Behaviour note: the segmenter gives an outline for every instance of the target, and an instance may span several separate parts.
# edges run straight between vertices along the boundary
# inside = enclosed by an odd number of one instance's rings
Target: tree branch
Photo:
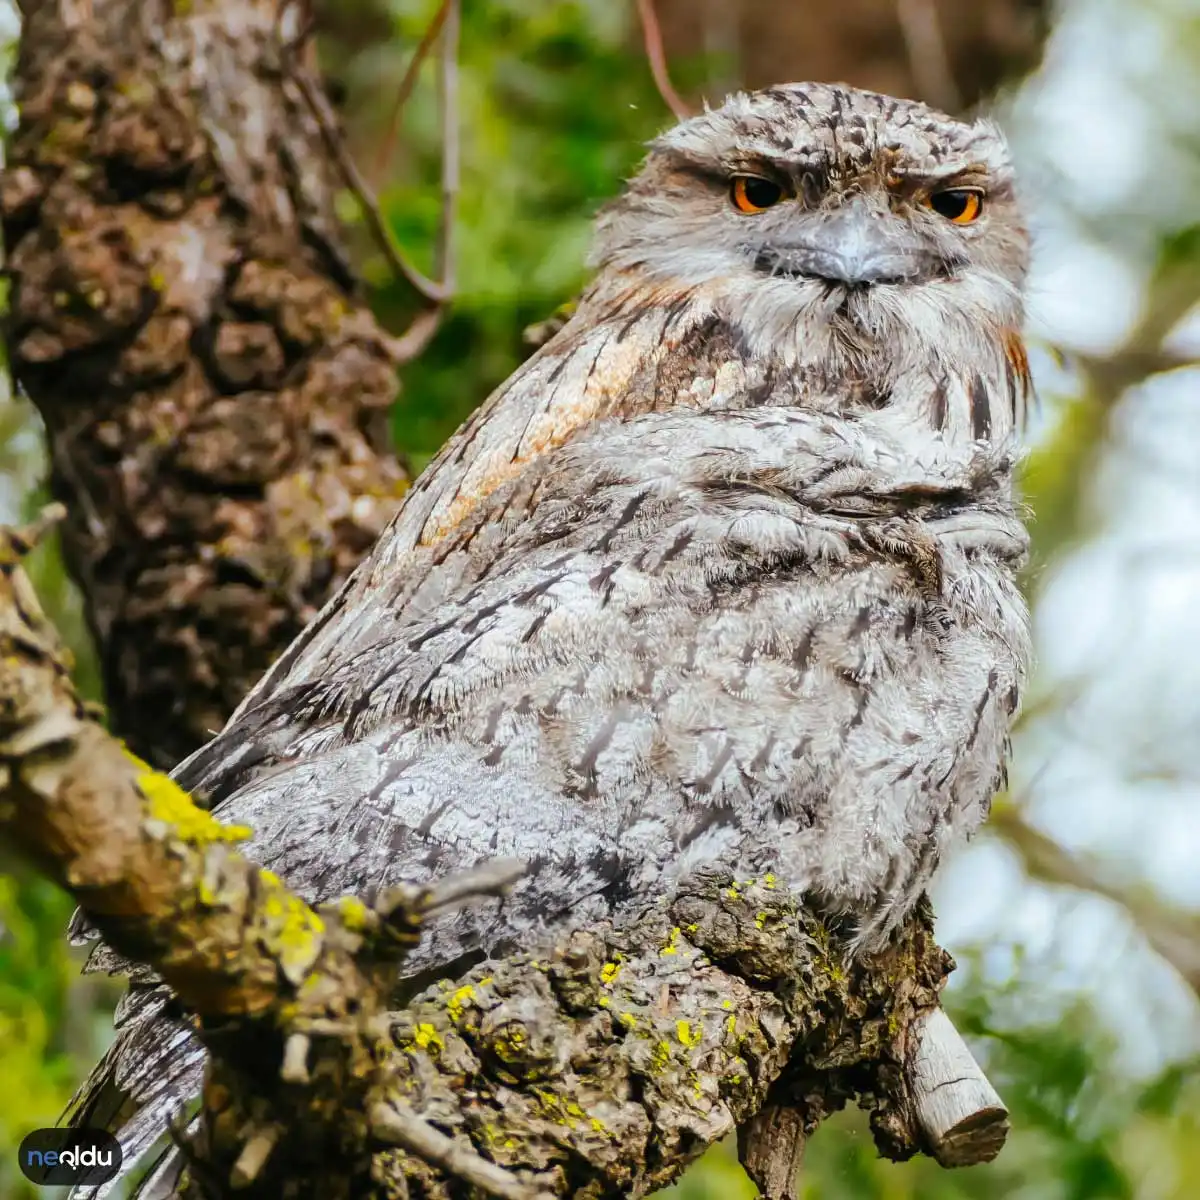
[[[402,112],[415,87],[420,70],[438,36],[449,13],[452,0],[442,0],[413,52],[395,97],[376,165],[376,179],[379,183],[387,173],[399,128]]]
[[[665,1184],[706,1147],[776,1100],[811,1126],[855,1095],[868,1105],[884,1152],[901,1158],[965,1128],[965,1162],[995,1153],[995,1109],[950,1126],[922,1098],[955,1084],[917,1064],[956,1061],[928,1045],[937,992],[949,967],[921,914],[886,953],[847,969],[829,929],[769,883],[700,877],[674,903],[620,929],[606,926],[562,936],[386,1013],[391,976],[430,908],[455,897],[402,892],[377,910],[349,900],[313,909],[236,854],[237,835],[200,814],[169,781],[128,758],[81,706],[15,566],[19,544],[5,550],[0,698],[0,823],[86,906],[113,947],[160,972],[194,1013],[212,1056],[192,1186],[232,1182],[251,1196],[277,1194],[283,1177],[312,1197],[407,1191],[412,1197],[461,1195],[455,1179],[522,1192],[619,1196]],[[172,763],[221,722],[267,661],[338,584],[394,510],[404,477],[382,448],[378,418],[394,394],[393,363],[428,337],[445,290],[420,276],[431,306],[400,344],[385,338],[362,306],[331,216],[338,183],[350,182],[335,121],[308,75],[299,84],[278,29],[276,0],[205,5],[203,37],[186,5],[169,14],[116,0],[67,31],[48,4],[32,15],[21,54],[22,122],[1,196],[13,278],[12,360],[50,428],[58,494],[68,501],[67,554],[84,584],[117,726],[158,762]],[[453,279],[450,225],[457,188],[453,40],[447,28],[441,71],[445,206],[439,266]]]
[[[1088,495],[1087,482],[1107,444],[1114,413],[1126,393],[1153,375],[1191,365],[1192,361],[1163,348],[1166,338],[1200,300],[1200,280],[1191,262],[1163,262],[1150,278],[1142,313],[1122,345],[1103,356],[1075,356],[1084,386],[1067,408],[1060,429],[1031,455],[1025,470],[1024,489],[1036,515],[1033,531],[1036,564],[1029,581],[1046,578],[1045,564],[1064,554],[1081,535],[1081,509]],[[1200,916],[1180,909],[1151,894],[1124,885],[1108,877],[1100,864],[1068,851],[1026,821],[1017,805],[1008,802],[995,804],[987,829],[1014,849],[1029,876],[1053,885],[1069,887],[1101,896],[1123,907],[1154,949],[1200,995]],[[1035,714],[1023,714],[1023,724]]]
[[[1027,874],[1050,885],[1072,888],[1104,897],[1124,909],[1155,951],[1170,964],[1193,990],[1200,994],[1200,914],[1177,908],[1150,892],[1126,886],[1107,876],[1101,864],[1081,855],[1071,853],[1049,836],[1030,825],[1013,802],[995,804],[987,829],[1016,851]]]
[[[653,0],[636,0],[639,18],[641,24],[646,57],[656,86],[660,95],[674,116],[680,120],[693,115],[693,111],[676,90],[671,80],[661,30]]]
[[[336,164],[346,186],[357,199],[375,240],[397,277],[403,279],[431,306],[440,306],[450,297],[444,284],[428,278],[410,262],[396,241],[371,188],[355,162],[338,128],[337,120],[328,101],[313,80],[300,67],[293,68],[293,80],[320,129],[328,152]]]
[[[1123,344],[1104,356],[1073,356],[1083,380],[1079,394],[1066,406],[1058,433],[1050,435],[1030,456],[1023,471],[1023,490],[1034,511],[1034,567],[1028,576],[1030,583],[1047,577],[1043,567],[1073,545],[1081,532],[1081,511],[1088,495],[1087,480],[1094,474],[1096,462],[1107,446],[1113,417],[1124,394],[1154,374],[1190,365],[1187,360],[1163,349],[1164,340],[1200,300],[1200,277],[1189,263],[1164,263],[1149,280],[1141,314]]]

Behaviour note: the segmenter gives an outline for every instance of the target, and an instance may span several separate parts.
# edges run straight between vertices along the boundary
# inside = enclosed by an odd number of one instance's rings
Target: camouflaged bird
[[[209,798],[220,818],[253,827],[251,854],[311,900],[444,875],[496,855],[522,859],[529,868],[509,898],[443,919],[410,962],[412,971],[450,973],[543,927],[634,915],[700,864],[722,863],[743,877],[768,872],[854,923],[856,947],[884,940],[925,888],[945,851],[978,828],[1004,775],[1008,736],[1030,655],[1026,610],[1013,576],[1028,543],[1013,500],[1012,471],[1030,385],[1020,335],[1027,246],[1005,142],[992,122],[961,123],[922,105],[838,86],[805,84],[740,95],[659,137],[640,172],[597,222],[594,280],[567,323],[458,430],[418,483],[368,561],[250,695],[221,734],[177,770],[179,783]],[[77,1099],[77,1122],[125,1126],[126,1151],[136,1152],[162,1131],[166,1114],[197,1092],[203,1055],[161,986],[143,979],[124,1002],[115,1044]],[[169,1195],[174,1174],[167,1163],[145,1191]],[[99,947],[92,966],[112,967],[115,957]]]

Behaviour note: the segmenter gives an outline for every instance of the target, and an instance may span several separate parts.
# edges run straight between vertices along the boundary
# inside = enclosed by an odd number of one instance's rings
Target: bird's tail
[[[106,1200],[124,1195],[141,1200],[163,1200],[174,1195],[185,1159],[169,1135],[173,1128],[181,1128],[199,1096],[203,1080],[205,1054],[190,1024],[174,1014],[171,993],[162,984],[133,984],[120,1003],[114,1018],[117,1033],[111,1046],[76,1093],[63,1116],[64,1123],[76,1127],[101,1128],[116,1135],[122,1147],[122,1166],[113,1180],[97,1187],[74,1188],[70,1200]]]

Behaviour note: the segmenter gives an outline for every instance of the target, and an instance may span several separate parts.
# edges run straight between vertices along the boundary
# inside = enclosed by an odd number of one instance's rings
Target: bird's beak
[[[774,273],[808,277],[848,286],[860,286],[911,281],[924,274],[924,255],[901,244],[891,214],[879,212],[862,200],[852,200],[824,219],[801,240],[792,244],[778,243],[759,253],[759,266]]]

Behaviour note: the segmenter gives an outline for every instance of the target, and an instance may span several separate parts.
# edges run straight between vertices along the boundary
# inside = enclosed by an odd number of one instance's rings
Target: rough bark
[[[21,117],[0,191],[12,292],[8,336],[11,366],[41,412],[50,442],[53,493],[68,506],[62,541],[69,568],[81,587],[99,652],[112,724],[145,758],[170,766],[220,728],[243,694],[350,572],[393,514],[408,480],[389,448],[387,413],[396,393],[394,346],[364,305],[341,245],[332,207],[339,182],[325,142],[294,79],[299,67],[289,46],[299,14],[273,0],[199,0],[185,5],[131,0],[29,0],[15,78]]]
[[[30,538],[0,533],[0,829],[85,906],[111,946],[158,971],[193,1013],[213,1058],[187,1194],[217,1196],[234,1184],[247,1196],[465,1198],[473,1187],[497,1196],[635,1196],[668,1183],[705,1148],[751,1118],[772,1095],[803,1111],[806,1129],[854,1097],[870,1109],[877,1142],[885,1155],[903,1159],[923,1146],[919,1096],[909,1088],[921,1030],[953,962],[931,939],[929,911],[923,908],[887,950],[848,967],[830,930],[770,878],[740,882],[713,872],[698,874],[669,907],[653,908],[621,930],[606,924],[565,935],[426,991],[401,1013],[386,1012],[391,981],[428,911],[490,889],[499,877],[389,892],[373,909],[349,897],[311,908],[235,849],[245,831],[220,825],[167,778],[132,757],[84,707],[18,560]]]

